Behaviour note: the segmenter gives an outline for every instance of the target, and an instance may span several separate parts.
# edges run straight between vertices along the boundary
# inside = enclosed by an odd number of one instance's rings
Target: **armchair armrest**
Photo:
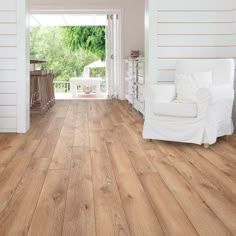
[[[234,99],[234,90],[231,86],[225,85],[221,85],[223,86],[214,86],[214,87],[210,89],[204,88],[200,88],[197,92],[197,103],[201,103],[208,102],[209,104],[213,104],[217,102],[218,101],[225,99],[232,100]]]
[[[162,83],[164,84],[157,84],[147,85],[145,88],[145,101],[150,102],[170,102],[174,100],[176,96],[176,89],[174,83],[170,84],[166,84]]]
[[[218,101],[225,99],[229,100],[233,100],[234,98],[234,90],[232,86],[226,85],[222,85],[220,86],[214,86],[211,90],[211,103],[216,103]]]
[[[207,109],[212,105],[217,103],[218,102],[223,100],[227,100],[231,103],[228,104],[231,106],[233,106],[234,94],[234,90],[231,86],[225,85],[221,85],[223,86],[214,86],[214,87],[210,89],[204,88],[200,88],[197,92],[196,97],[197,95],[197,102],[196,100],[199,115],[201,116],[207,113]]]
[[[198,110],[198,116],[200,117],[204,116],[207,112],[207,110],[209,106],[211,100],[212,94],[211,95],[211,90],[207,88],[201,88],[197,91],[196,98],[197,98],[196,102]]]

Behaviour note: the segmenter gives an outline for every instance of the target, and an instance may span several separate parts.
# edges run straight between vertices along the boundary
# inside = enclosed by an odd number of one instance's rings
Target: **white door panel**
[[[107,20],[108,18],[107,35],[107,65],[108,91],[108,96],[111,98],[118,98],[119,92],[120,71],[120,45],[119,18],[117,14],[111,14],[113,15],[108,15]]]

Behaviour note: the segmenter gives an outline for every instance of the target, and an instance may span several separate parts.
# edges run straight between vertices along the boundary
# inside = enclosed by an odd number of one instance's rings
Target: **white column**
[[[158,43],[157,40],[157,25],[158,20],[157,18],[158,4],[158,0],[145,0],[145,78],[146,84],[152,83],[157,80],[157,64],[156,66],[157,61],[157,57],[158,53],[157,48]]]
[[[70,86],[72,98],[76,97],[77,95],[77,86],[76,81],[70,81]]]
[[[30,61],[29,54],[29,0],[17,0],[17,133],[26,133],[30,126],[30,112],[29,95],[30,87],[29,78],[30,64],[29,59]]]
[[[101,93],[100,86],[101,88],[101,83],[99,82],[97,82],[96,87],[96,94],[98,97]]]

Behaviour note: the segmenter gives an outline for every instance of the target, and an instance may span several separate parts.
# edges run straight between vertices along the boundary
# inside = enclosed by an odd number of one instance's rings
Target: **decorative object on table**
[[[90,94],[92,92],[93,88],[92,86],[84,85],[83,88],[83,92],[86,94]]]
[[[140,51],[138,50],[132,50],[130,54],[130,58],[135,59],[133,58],[138,58],[140,55]]]
[[[91,90],[89,89],[94,87],[92,86],[96,86],[96,95],[99,96],[100,96],[101,92],[101,88],[102,78],[94,77],[88,77],[90,78],[82,77],[75,77],[70,79],[70,88],[72,97],[76,97],[78,92],[78,86],[82,86],[83,90],[85,87],[85,91],[88,92]]]

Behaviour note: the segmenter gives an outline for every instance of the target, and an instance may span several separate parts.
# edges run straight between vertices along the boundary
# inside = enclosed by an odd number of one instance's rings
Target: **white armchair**
[[[143,137],[146,139],[153,139],[191,143],[202,144],[209,145],[215,143],[218,137],[233,134],[232,112],[234,96],[233,82],[234,80],[234,59],[221,59],[217,60],[196,60],[182,61],[177,64],[177,73],[191,73],[211,71],[212,73],[212,88],[198,88],[196,95],[196,100],[192,101],[176,100],[176,88],[175,83],[161,83],[153,85],[147,85],[145,89],[145,119],[143,133]]]

